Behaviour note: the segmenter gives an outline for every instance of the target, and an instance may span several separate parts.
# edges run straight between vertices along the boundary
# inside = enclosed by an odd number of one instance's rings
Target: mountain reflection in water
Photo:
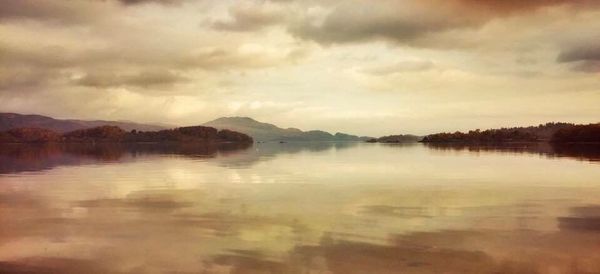
[[[252,144],[240,143],[200,143],[178,144],[132,144],[110,143],[89,144],[85,143],[72,143],[70,144],[41,144],[37,145],[17,144],[0,145],[0,173],[7,173],[42,170],[64,165],[82,165],[87,164],[131,161],[138,156],[157,154],[162,155],[179,155],[188,157],[209,158],[250,148]]]
[[[590,147],[567,147],[533,146],[491,147],[437,146],[417,144],[394,145],[351,143],[261,143],[248,147],[230,146],[83,145],[53,146],[4,146],[0,148],[0,273],[599,273],[600,269],[600,166],[596,161],[600,152]]]
[[[274,143],[248,144],[225,143],[221,144],[113,144],[61,144],[29,145],[17,144],[0,146],[0,173],[9,173],[42,170],[64,165],[76,165],[130,161],[137,156],[148,155],[175,155],[193,158],[214,158],[218,156],[239,156],[227,159],[227,163],[241,167],[248,166],[265,158],[273,157],[279,154],[291,154],[305,152],[320,152],[330,150],[338,150],[364,144],[353,142],[292,142],[283,144]],[[565,157],[593,161],[600,161],[600,145],[594,144],[568,144],[530,143],[502,145],[432,144],[424,145],[432,150],[447,151],[467,151],[472,153],[485,152],[514,153],[526,153],[543,155],[549,157]],[[410,146],[421,146],[417,143],[400,143],[398,144],[381,144],[393,148],[398,148]]]
[[[275,143],[253,145],[245,143],[220,143],[159,144],[145,143],[133,144],[105,143],[93,144],[80,143],[64,144],[42,144],[38,145],[16,144],[0,145],[0,174],[7,173],[44,170],[64,165],[83,165],[88,164],[133,161],[135,157],[153,155],[173,155],[191,158],[214,158],[220,156],[230,156],[237,155],[241,157],[229,158],[225,161],[232,165],[247,166],[263,158],[273,157],[278,154],[290,154],[304,152],[318,152],[327,150],[348,148],[360,144],[355,142],[317,142],[313,143],[301,142],[283,144]]]

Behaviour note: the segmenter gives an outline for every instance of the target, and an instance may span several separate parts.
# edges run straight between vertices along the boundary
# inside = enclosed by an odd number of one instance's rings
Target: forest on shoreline
[[[107,126],[109,125],[77,130],[64,133],[59,133],[52,130],[40,128],[17,128],[8,130],[0,133],[0,143],[82,143],[103,142],[126,143],[141,143],[145,142],[152,143],[183,142],[222,142],[253,143],[253,138],[243,133],[225,129],[219,130],[211,127],[199,126],[182,127],[155,131],[138,131],[136,130],[126,131],[116,126]]]
[[[507,143],[530,142],[578,143],[600,143],[600,124],[577,125],[568,123],[548,123],[537,126],[494,129],[482,130],[472,130],[465,133],[461,132],[432,134],[424,137],[420,142],[427,143]]]

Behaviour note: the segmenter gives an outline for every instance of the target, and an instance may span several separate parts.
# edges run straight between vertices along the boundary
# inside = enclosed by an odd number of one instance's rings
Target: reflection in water
[[[575,230],[600,231],[600,206],[584,206],[582,207],[575,207],[571,209],[571,216],[567,217],[561,217],[557,220],[559,220],[559,226],[561,229],[570,230],[568,229]]]
[[[514,153],[485,149],[467,153],[444,153],[420,144],[406,145],[311,143],[267,143],[245,148],[69,147],[2,147],[0,156],[0,273],[600,273],[600,168],[599,163],[573,160],[582,156],[561,152],[566,158],[528,157],[528,149]],[[586,152],[585,160],[596,157]]]
[[[224,143],[216,144],[207,143],[171,144],[154,144],[150,143],[146,144],[130,144],[112,143],[96,144],[73,143],[69,144],[42,144],[38,145],[18,144],[10,144],[0,146],[0,173],[10,173],[28,171],[35,171],[42,170],[64,165],[78,165],[107,162],[117,162],[130,161],[137,156],[153,154],[176,155],[181,155],[189,157],[215,157],[219,154],[229,154],[241,150],[247,149],[253,145],[244,143]]]
[[[244,143],[231,143],[209,144],[196,143],[184,144],[116,144],[76,144],[44,144],[40,145],[12,144],[0,146],[0,174],[29,171],[36,171],[53,168],[59,166],[132,161],[137,156],[157,154],[158,155],[175,155],[193,158],[212,158],[223,156],[220,163],[237,167],[248,167],[255,163],[280,154],[290,154],[306,152],[321,152],[331,150],[338,150],[355,146],[359,144],[354,142],[321,142],[315,143],[297,142],[287,144],[271,143],[252,144]],[[251,148],[254,150],[245,151]]]
[[[569,157],[583,160],[596,161],[600,161],[600,144],[564,144],[540,142],[538,143],[526,143],[504,144],[476,145],[452,143],[426,143],[427,147],[438,150],[455,150],[459,151],[463,150],[473,152],[499,152],[522,153],[534,153],[551,157]]]

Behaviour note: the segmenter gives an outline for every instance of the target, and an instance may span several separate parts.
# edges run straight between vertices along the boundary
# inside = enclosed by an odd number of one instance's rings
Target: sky
[[[380,0],[376,1],[290,0],[205,1],[201,0],[2,0],[0,7],[0,111],[39,114],[61,118],[124,120],[173,125],[195,125],[223,116],[246,116],[281,126],[375,136],[404,133],[421,134],[449,131],[539,124],[552,121],[587,123],[600,122],[600,0]]]

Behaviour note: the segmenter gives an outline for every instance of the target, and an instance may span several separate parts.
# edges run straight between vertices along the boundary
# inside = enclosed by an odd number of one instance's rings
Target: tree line
[[[496,143],[519,142],[540,142],[544,141],[553,142],[596,142],[600,143],[600,124],[577,125],[568,123],[547,123],[536,126],[507,128],[480,130],[472,130],[465,133],[459,131],[452,133],[438,133],[425,136],[421,141],[427,143]]]
[[[77,130],[61,134],[48,129],[34,128],[19,128],[6,131],[0,133],[0,142],[5,143],[37,143],[60,142],[152,142],[235,142],[249,143],[254,142],[252,138],[245,134],[225,129],[219,131],[215,128],[202,126],[194,126],[155,131],[126,131],[116,126],[102,126],[92,128]]]

